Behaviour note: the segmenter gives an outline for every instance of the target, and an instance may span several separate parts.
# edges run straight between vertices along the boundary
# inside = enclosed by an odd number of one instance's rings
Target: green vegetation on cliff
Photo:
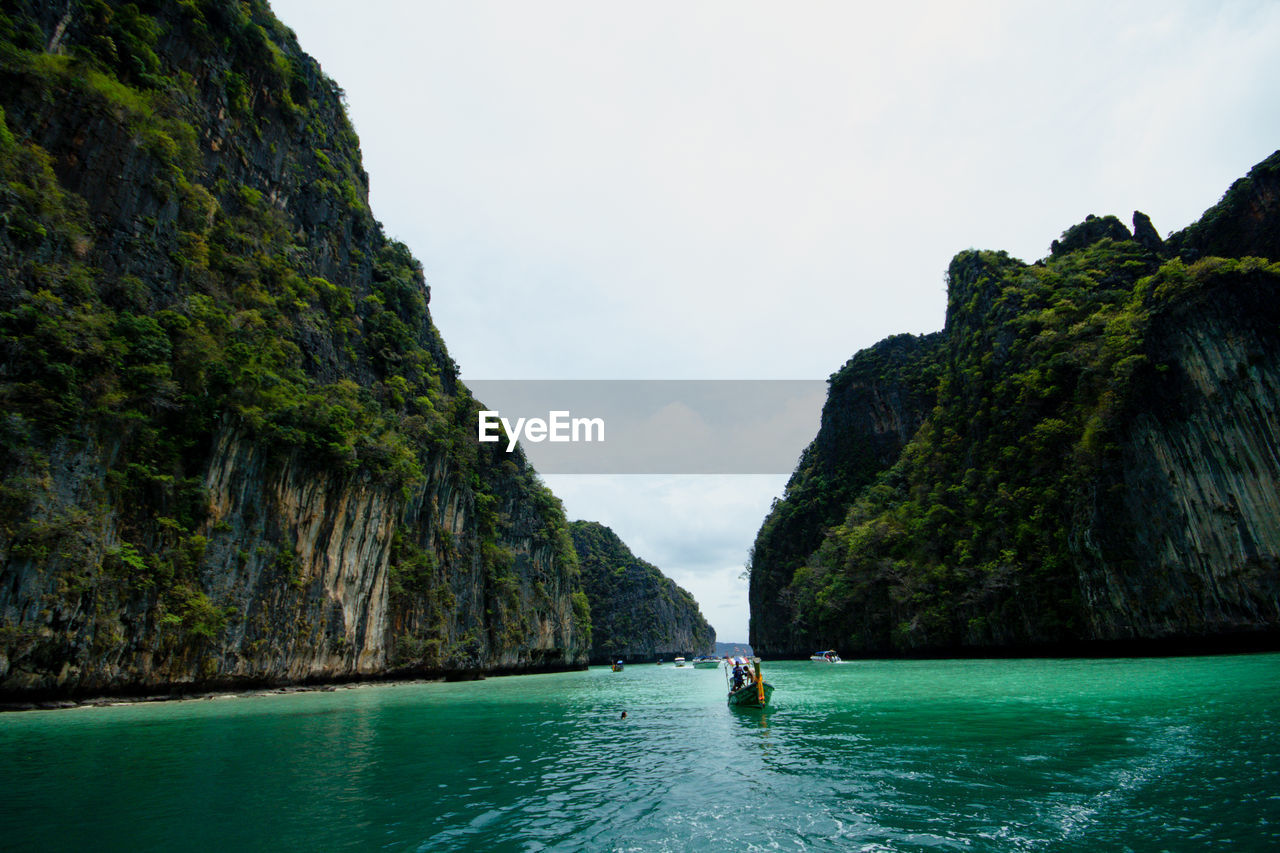
[[[574,521],[570,526],[574,546],[580,562],[583,586],[590,608],[593,636],[591,658],[592,663],[605,663],[620,659],[646,660],[712,652],[715,642],[715,632],[702,615],[693,597],[651,564],[635,556],[611,529],[596,522]]]
[[[1280,264],[1258,257],[1171,256],[1140,213],[1135,236],[1113,217],[1091,218],[1064,233],[1047,259],[1030,265],[998,252],[963,251],[949,266],[947,326],[932,348],[880,383],[879,396],[896,387],[898,418],[919,424],[889,456],[870,452],[891,430],[847,418],[840,426],[824,413],[823,430],[802,459],[785,496],[764,522],[751,558],[752,645],[762,653],[795,654],[832,644],[850,653],[1028,647],[1102,640],[1200,636],[1280,629],[1277,572],[1280,543],[1272,534],[1270,498],[1244,506],[1254,484],[1272,482],[1280,462],[1266,418],[1255,424],[1254,408],[1270,409],[1277,357],[1275,296],[1280,293]],[[1189,555],[1141,547],[1146,511],[1130,499],[1155,476],[1174,483],[1195,460],[1168,461],[1135,437],[1135,424],[1162,418],[1155,435],[1173,434],[1197,417],[1222,417],[1222,435],[1248,421],[1263,449],[1257,461],[1248,447],[1224,448],[1223,465],[1245,472],[1242,480],[1215,474],[1208,489],[1221,492],[1245,550],[1221,546],[1219,574],[1240,571],[1254,578],[1225,593],[1204,591],[1213,582]],[[1223,210],[1275,171],[1280,152],[1234,189],[1191,235],[1239,233]],[[833,380],[828,411],[839,407],[842,380],[853,370],[870,386],[894,338],[854,358]],[[1206,329],[1225,326],[1241,348],[1211,355],[1205,375],[1195,375],[1189,352],[1221,346]],[[868,461],[833,469],[832,477],[814,473],[813,462],[833,455],[833,447]],[[1213,502],[1202,490],[1185,500],[1170,491],[1159,511],[1172,519],[1180,503]],[[1219,401],[1220,413],[1187,416],[1201,398]],[[1258,384],[1236,404],[1232,387]],[[1255,241],[1249,247],[1274,259],[1280,253]],[[1272,225],[1248,222],[1252,234],[1270,234]],[[1171,246],[1192,242],[1178,234]],[[865,393],[854,405],[871,406]]]
[[[827,529],[839,523],[855,498],[893,463],[933,406],[939,370],[938,353],[942,335],[921,336],[897,335],[857,354],[831,378],[818,436],[803,453],[780,501],[776,499],[752,546],[751,613],[756,629],[775,638],[790,637],[797,628],[793,606],[777,607],[765,592],[788,586],[796,567],[818,548]]]
[[[350,623],[325,597],[349,595],[320,577],[336,551],[301,566],[308,533],[236,498],[215,517],[211,487],[219,456],[249,445],[264,462],[257,485],[289,503],[295,471],[311,472],[327,492],[385,495],[400,512],[375,560],[389,559],[388,665],[429,670],[513,665],[498,650],[518,648],[537,632],[526,607],[531,596],[566,620],[577,568],[562,509],[522,458],[474,440],[477,409],[431,320],[421,266],[401,243],[387,239],[367,206],[368,183],[340,92],[261,0],[118,3],[88,0],[57,4],[7,0],[0,4],[0,573],[0,673],[24,671],[17,686],[75,685],[80,667],[108,687],[120,660],[156,651],[169,668],[157,681],[247,673],[276,678],[298,644],[342,662],[324,668],[377,670],[383,625]],[[473,625],[459,631],[449,604],[473,562],[483,569]],[[554,596],[525,574],[533,564],[558,565]],[[259,582],[271,588],[269,605],[244,588]],[[255,621],[246,611],[260,604],[273,612]],[[459,493],[448,519],[437,504]],[[55,674],[62,662],[73,664],[70,682]]]
[[[216,417],[233,414],[256,437],[286,452],[302,451],[319,464],[363,472],[399,485],[422,480],[421,445],[454,441],[471,413],[466,395],[451,397],[454,370],[429,319],[421,267],[403,245],[384,239],[368,210],[357,141],[341,110],[311,94],[314,87],[334,88],[304,61],[291,36],[261,5],[226,3],[157,4],[153,18],[133,5],[74,4],[54,28],[62,53],[49,53],[39,19],[6,10],[0,29],[9,38],[0,55],[6,125],[0,143],[4,148],[5,208],[3,313],[0,320],[6,355],[3,394],[10,438],[27,428],[64,432],[91,420],[137,434],[129,444],[146,449],[138,461],[153,476],[166,476],[206,440]],[[246,137],[259,141],[273,136],[275,186],[256,187],[241,181],[226,160],[247,157]],[[173,66],[156,56],[160,40],[205,52]],[[304,132],[311,148],[285,148],[284,139]],[[209,114],[210,99],[230,112],[222,121]],[[335,246],[345,231],[364,239]]]

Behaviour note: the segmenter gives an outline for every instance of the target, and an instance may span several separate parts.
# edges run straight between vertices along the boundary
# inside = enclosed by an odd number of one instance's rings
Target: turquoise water
[[[452,684],[401,684],[324,692],[0,714],[0,848],[18,850],[720,850],[1233,850],[1280,850],[1280,654],[1173,659],[860,662],[836,666],[796,662],[764,664],[776,692],[767,712],[727,709],[720,672],[652,665]]]

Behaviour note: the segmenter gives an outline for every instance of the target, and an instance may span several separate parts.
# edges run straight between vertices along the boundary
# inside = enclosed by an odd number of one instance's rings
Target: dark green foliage
[[[432,547],[424,547],[410,539],[410,531],[402,528],[396,531],[389,573],[389,594],[392,611],[402,614],[405,623],[392,650],[391,663],[398,667],[414,666],[437,669],[445,665],[445,647],[448,637],[448,614],[456,604],[456,599]],[[409,623],[408,614],[415,614],[417,629],[413,631],[403,630]],[[446,560],[454,559],[454,555],[446,545]]]
[[[589,599],[584,591],[578,590],[573,593],[571,597],[576,630],[583,638],[584,643],[590,647],[592,640],[592,620]]]
[[[0,332],[6,369],[0,376],[0,395],[7,407],[59,431],[109,413],[117,421],[148,421],[162,408],[168,432],[198,437],[218,413],[229,411],[279,450],[409,485],[422,477],[411,442],[444,442],[449,425],[436,415],[442,347],[430,321],[420,266],[402,245],[381,239],[364,295],[314,275],[314,260],[300,253],[297,223],[255,187],[226,181],[201,163],[193,127],[210,119],[188,100],[188,69],[164,65],[153,48],[171,29],[198,28],[212,47],[229,47],[243,62],[223,73],[235,113],[250,92],[270,95],[276,114],[259,105],[259,118],[290,118],[299,107],[290,92],[303,58],[289,36],[260,4],[191,3],[178,16],[152,17],[133,6],[85,0],[64,35],[66,56],[41,54],[21,38],[6,46],[0,73],[13,85],[19,112],[30,113],[33,101],[105,107],[122,130],[141,142],[135,153],[156,165],[158,200],[178,198],[176,219],[154,221],[154,247],[169,260],[120,277],[95,275],[98,250],[127,251],[111,231],[92,233],[81,200],[62,188],[46,151],[5,125],[0,140],[4,155],[5,288],[0,296]],[[301,175],[319,167],[359,190],[335,192],[336,206],[370,229],[357,149],[329,151],[294,163]],[[3,19],[9,32],[38,32],[40,20],[14,14]],[[352,143],[343,130],[323,121],[321,139]],[[333,365],[373,382],[327,379]],[[175,435],[168,443],[184,452],[190,443]],[[174,293],[173,280],[191,285]]]
[[[160,30],[158,22],[153,18],[142,13],[136,4],[131,3],[115,6],[101,0],[82,0],[75,19],[77,29],[72,54],[100,67],[128,84],[152,87],[163,85],[163,81],[156,76],[161,72],[160,61],[154,50]]]

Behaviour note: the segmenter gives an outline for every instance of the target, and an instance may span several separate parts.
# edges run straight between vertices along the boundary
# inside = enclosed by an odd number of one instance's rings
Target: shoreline
[[[158,685],[151,689],[127,688],[114,692],[83,692],[48,690],[34,691],[29,695],[0,695],[0,714],[45,710],[67,710],[82,708],[167,702],[198,701],[233,698],[250,698],[298,693],[327,692],[373,687],[483,680],[487,678],[583,671],[589,667],[581,665],[524,669],[464,670],[424,673],[420,675],[394,674],[328,679],[290,683],[206,683],[202,685]]]
[[[425,677],[418,679],[366,680],[319,684],[298,684],[269,687],[129,695],[102,694],[79,698],[46,699],[21,701],[0,701],[0,713],[19,713],[25,711],[58,710],[71,710],[83,708],[122,706],[153,703],[209,701],[223,699],[248,698],[316,692],[333,692],[371,687],[401,686],[446,681],[443,677]]]
[[[27,711],[60,710],[168,702],[188,702],[360,689],[375,687],[397,687],[421,684],[484,680],[488,678],[584,671],[593,666],[609,666],[609,663],[536,669],[477,671],[455,671],[408,676],[371,676],[349,679],[252,686],[221,685],[183,690],[172,686],[167,693],[160,688],[155,692],[142,691],[59,696],[46,693],[39,697],[0,697],[0,715]],[[1258,644],[1216,644],[1195,651],[1184,648],[1163,651],[1130,649],[1131,653],[1087,654],[947,654],[842,656],[844,663],[880,661],[933,660],[1033,660],[1039,659],[1082,660],[1152,658],[1189,658],[1280,653],[1280,644],[1270,642]],[[783,655],[764,659],[779,662],[808,661],[807,657]]]
[[[823,645],[819,648],[834,648],[845,661],[864,660],[952,660],[1145,658],[1196,657],[1275,652],[1280,650],[1280,630],[1260,630],[1195,637],[1184,636],[1072,641],[1036,644],[1019,644],[983,646],[927,647],[911,649],[842,650],[838,643]],[[764,648],[756,651],[762,658],[776,660],[807,660],[813,651],[790,649],[781,651]]]

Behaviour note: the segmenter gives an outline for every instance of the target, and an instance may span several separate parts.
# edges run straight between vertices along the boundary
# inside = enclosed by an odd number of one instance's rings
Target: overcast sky
[[[838,369],[854,352],[890,334],[931,332],[943,326],[947,262],[965,247],[1003,249],[1028,261],[1044,256],[1052,239],[1087,215],[1147,213],[1163,235],[1193,222],[1237,178],[1280,146],[1280,3],[946,2],[933,3],[779,2],[349,2],[345,0],[274,0],[273,9],[345,92],[370,176],[374,215],[421,260],[432,291],[432,315],[465,379],[821,379]],[[608,523],[635,551],[694,593],[722,641],[746,641],[748,608],[740,574],[749,545],[784,477],[594,477],[547,476],[571,516]]]

